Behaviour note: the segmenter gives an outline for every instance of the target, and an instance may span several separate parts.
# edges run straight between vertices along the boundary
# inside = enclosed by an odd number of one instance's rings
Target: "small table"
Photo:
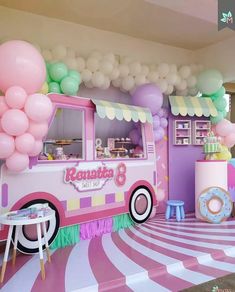
[[[22,219],[11,219],[6,216],[16,213],[16,211],[10,212],[0,216],[0,224],[9,225],[9,228],[7,240],[2,266],[0,282],[3,282],[6,269],[9,252],[11,239],[12,237],[13,227],[16,226],[14,242],[12,261],[12,265],[15,266],[16,256],[17,243],[18,241],[19,227],[25,225],[31,225],[36,224],[39,250],[40,262],[41,274],[43,281],[45,278],[45,271],[43,258],[42,241],[41,224],[42,222],[43,232],[45,242],[47,257],[49,264],[51,261],[50,256],[47,236],[46,231],[46,222],[54,218],[55,216],[55,211],[50,209],[46,210],[44,215],[33,219],[23,217]]]

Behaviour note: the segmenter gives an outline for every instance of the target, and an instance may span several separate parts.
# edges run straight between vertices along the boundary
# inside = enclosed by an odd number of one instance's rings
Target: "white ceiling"
[[[0,0],[0,5],[37,14],[85,25],[144,39],[193,50],[198,49],[234,36],[234,31],[227,29],[220,31],[217,28],[217,0],[59,0],[55,1],[43,0]]]

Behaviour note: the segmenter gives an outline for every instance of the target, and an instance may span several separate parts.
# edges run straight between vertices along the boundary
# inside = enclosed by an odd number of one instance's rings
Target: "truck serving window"
[[[39,160],[52,160],[50,161],[59,160],[73,160],[84,159],[84,112],[78,109],[62,108],[58,108],[55,116],[53,120],[49,129],[48,134],[44,142],[43,152],[39,156]]]

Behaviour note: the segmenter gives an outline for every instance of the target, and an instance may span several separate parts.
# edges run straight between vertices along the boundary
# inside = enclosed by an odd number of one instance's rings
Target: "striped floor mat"
[[[46,281],[41,280],[38,256],[19,255],[14,269],[8,264],[4,282],[0,287],[2,292],[49,292],[54,291],[58,292],[69,291],[152,291],[156,292],[179,291],[235,272],[235,219],[216,225],[197,221],[193,214],[189,214],[184,221],[178,223],[174,220],[165,221],[163,215],[159,215],[142,225],[129,228],[116,233],[108,234],[98,238],[81,242],[74,246],[54,251],[52,255],[52,264],[45,262],[46,272]],[[2,263],[2,254],[0,261]]]

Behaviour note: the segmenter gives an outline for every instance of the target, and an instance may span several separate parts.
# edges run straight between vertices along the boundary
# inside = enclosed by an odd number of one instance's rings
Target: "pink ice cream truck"
[[[1,214],[6,212],[44,203],[56,211],[56,219],[49,222],[47,227],[49,242],[53,241],[60,227],[84,223],[125,213],[129,213],[133,221],[140,224],[148,219],[156,203],[156,191],[157,181],[155,147],[153,136],[152,117],[148,109],[100,100],[54,94],[49,95],[53,105],[53,113],[49,122],[49,129],[48,134],[45,138],[43,152],[37,157],[31,158],[29,169],[19,173],[14,173],[8,170],[4,164],[1,165]],[[22,252],[31,253],[37,251],[37,244],[31,230],[25,227],[20,230],[18,247]],[[137,129],[141,138],[137,141],[129,135],[132,129]],[[5,240],[7,236],[7,231],[2,224],[0,232],[0,240]]]

